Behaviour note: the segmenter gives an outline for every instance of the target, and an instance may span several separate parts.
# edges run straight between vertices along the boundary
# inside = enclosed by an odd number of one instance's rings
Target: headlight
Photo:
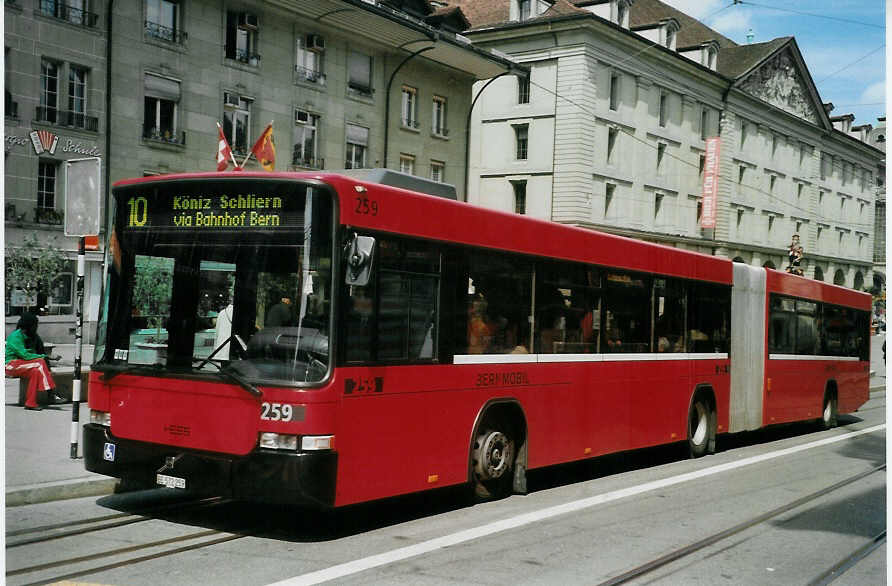
[[[261,448],[281,450],[288,450],[295,451],[297,448],[297,435],[291,435],[281,434],[270,432],[264,432],[260,434],[260,439],[259,443]]]
[[[96,410],[90,410],[90,423],[101,425],[106,427],[110,427],[111,421],[111,417],[109,412],[107,412]]]

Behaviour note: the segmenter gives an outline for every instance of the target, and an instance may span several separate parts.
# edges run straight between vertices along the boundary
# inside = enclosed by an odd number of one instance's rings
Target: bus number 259
[[[262,405],[261,420],[280,421],[288,422],[293,420],[294,415],[294,410],[291,404],[270,403],[264,402]]]

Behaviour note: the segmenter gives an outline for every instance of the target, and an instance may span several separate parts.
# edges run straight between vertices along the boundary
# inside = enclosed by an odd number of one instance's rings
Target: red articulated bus
[[[109,273],[89,389],[90,422],[83,428],[86,469],[140,485],[157,485],[259,501],[338,506],[468,482],[482,498],[526,491],[526,470],[659,444],[686,442],[693,457],[715,450],[715,435],[812,418],[833,426],[838,413],[853,412],[868,399],[869,296],[839,287],[692,252],[490,210],[345,174],[240,172],[169,175],[121,181],[113,187],[115,221],[109,244]]]

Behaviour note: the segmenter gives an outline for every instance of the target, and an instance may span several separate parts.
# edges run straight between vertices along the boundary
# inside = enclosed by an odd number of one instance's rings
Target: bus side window
[[[430,361],[438,358],[438,327],[440,316],[439,296],[441,267],[440,253],[430,244],[406,239],[378,238],[378,257],[368,287],[348,286],[343,316],[344,342],[344,354],[346,362],[365,362]]]
[[[729,352],[730,328],[731,288],[726,286],[703,283],[690,283],[687,308],[688,323],[687,340],[688,352],[699,353]]]
[[[685,346],[684,338],[685,310],[685,284],[681,280],[664,278],[654,278],[654,351],[662,353],[684,352]]]
[[[600,274],[596,268],[584,265],[558,262],[539,262],[536,269],[535,326],[535,351],[541,353],[596,353],[600,327]]]
[[[650,353],[651,325],[651,293],[650,278],[640,274],[620,272],[606,273],[603,299],[604,303],[603,323],[604,327],[604,340],[601,344],[601,351],[609,353]]]
[[[532,313],[532,265],[528,261],[507,255],[492,254],[472,251],[469,256],[467,277],[462,283],[467,326],[463,332],[459,331],[455,354],[485,354],[530,353],[530,322],[529,317]]]

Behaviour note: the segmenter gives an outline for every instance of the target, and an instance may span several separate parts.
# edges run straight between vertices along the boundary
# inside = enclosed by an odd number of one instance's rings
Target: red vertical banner
[[[720,148],[720,137],[710,137],[706,139],[706,149],[703,178],[702,203],[700,222],[700,228],[715,228],[716,224],[717,195],[718,187],[718,176]]]

